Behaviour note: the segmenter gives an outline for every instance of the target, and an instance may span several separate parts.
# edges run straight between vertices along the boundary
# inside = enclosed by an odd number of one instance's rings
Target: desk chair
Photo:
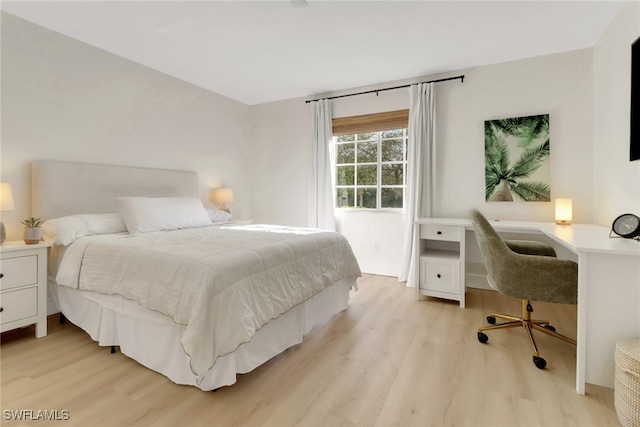
[[[478,328],[477,337],[482,344],[488,342],[488,337],[484,331],[522,326],[527,333],[533,349],[533,363],[540,369],[544,369],[547,363],[539,354],[533,335],[534,329],[575,345],[576,341],[558,333],[546,320],[531,320],[533,309],[530,301],[537,301],[567,304],[577,304],[578,265],[572,261],[558,259],[552,247],[541,242],[527,241],[503,241],[483,215],[477,210],[471,210],[471,219],[484,263],[488,272],[487,279],[491,287],[508,296],[522,300],[522,312],[520,317],[497,313],[492,313],[487,319],[491,326]],[[496,318],[505,319],[503,323],[496,324]]]

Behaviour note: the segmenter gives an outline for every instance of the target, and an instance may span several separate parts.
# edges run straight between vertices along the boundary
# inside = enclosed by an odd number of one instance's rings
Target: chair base
[[[488,337],[483,331],[499,329],[505,329],[517,327],[521,327],[525,329],[531,345],[533,349],[533,359],[534,363],[539,369],[543,369],[546,365],[546,361],[540,357],[537,345],[534,338],[533,331],[534,329],[569,343],[576,345],[576,341],[556,332],[555,328],[549,324],[549,321],[545,320],[531,319],[531,313],[533,310],[528,300],[522,300],[522,312],[521,317],[498,313],[492,313],[486,319],[492,326],[482,327],[478,329],[478,340],[482,343],[487,343]],[[503,323],[495,324],[497,318],[505,320]]]

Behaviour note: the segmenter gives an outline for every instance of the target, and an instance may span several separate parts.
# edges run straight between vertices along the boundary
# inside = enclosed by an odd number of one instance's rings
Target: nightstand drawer
[[[6,290],[22,286],[30,285],[38,283],[38,255],[28,255],[9,258],[5,258],[0,261],[0,290]]]
[[[445,225],[425,224],[420,225],[420,238],[423,239],[437,240],[448,241],[453,241],[460,242],[461,227]]]
[[[0,295],[0,306],[2,310],[0,313],[0,324],[4,324],[18,320],[36,316],[38,313],[38,309],[37,305],[38,301],[38,290],[37,286],[27,288],[18,290],[2,292]]]

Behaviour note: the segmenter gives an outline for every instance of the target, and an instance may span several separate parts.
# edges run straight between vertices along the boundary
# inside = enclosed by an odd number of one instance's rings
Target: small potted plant
[[[42,227],[43,221],[39,218],[29,217],[21,222],[25,227],[24,236],[24,240],[25,244],[35,244],[39,243],[42,239]]]

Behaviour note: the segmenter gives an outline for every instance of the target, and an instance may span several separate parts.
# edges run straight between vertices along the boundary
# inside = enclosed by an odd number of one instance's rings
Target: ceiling
[[[154,69],[249,105],[326,93],[389,82],[547,54],[592,47],[624,4],[616,1],[360,1],[237,1],[2,1],[1,10]]]

